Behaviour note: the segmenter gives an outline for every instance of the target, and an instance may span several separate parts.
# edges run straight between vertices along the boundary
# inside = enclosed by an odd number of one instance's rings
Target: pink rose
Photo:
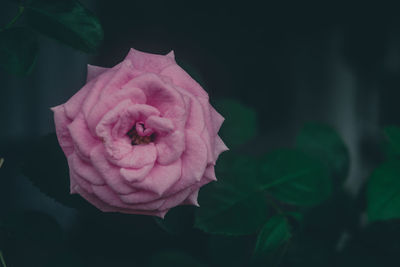
[[[70,175],[70,193],[77,193],[102,211],[152,215],[164,217],[169,209],[178,205],[198,205],[197,198],[200,187],[216,179],[214,169],[219,154],[228,149],[217,134],[224,119],[209,103],[208,94],[175,62],[173,52],[166,55],[150,54],[131,49],[126,58],[112,69],[88,65],[87,84],[65,103],[53,108],[58,141],[68,160]]]

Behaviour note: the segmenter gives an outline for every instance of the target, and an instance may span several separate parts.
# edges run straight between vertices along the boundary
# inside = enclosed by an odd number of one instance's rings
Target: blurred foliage
[[[57,40],[76,49],[80,50],[87,53],[93,53],[97,51],[103,39],[103,31],[98,18],[78,1],[74,0],[30,0],[18,2],[18,13],[6,26],[0,29],[0,66],[8,72],[18,75],[28,75],[32,70],[36,60],[38,51],[37,32]],[[22,26],[14,26],[19,23]]]

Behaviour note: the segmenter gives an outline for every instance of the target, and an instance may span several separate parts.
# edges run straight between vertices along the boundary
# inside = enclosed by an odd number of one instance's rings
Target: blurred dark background
[[[201,83],[209,93],[211,100],[223,98],[235,98],[257,111],[260,133],[256,141],[258,150],[263,151],[292,144],[295,135],[306,121],[319,121],[329,124],[337,129],[349,147],[351,158],[351,168],[346,187],[352,194],[358,191],[363,180],[378,161],[377,150],[380,142],[382,125],[399,124],[398,108],[400,81],[400,17],[395,7],[371,6],[347,3],[341,5],[266,2],[262,5],[246,1],[231,2],[215,1],[188,1],[177,3],[169,1],[81,1],[99,16],[105,32],[105,41],[97,54],[89,56],[44,37],[40,40],[40,51],[34,71],[26,78],[15,77],[0,69],[0,156],[5,157],[4,167],[13,166],[13,161],[23,149],[24,140],[54,131],[54,127],[50,107],[63,103],[84,85],[87,63],[110,67],[120,62],[131,47],[147,52],[164,54],[174,49],[177,61]],[[48,199],[22,177],[10,181],[0,177],[0,209],[5,210],[21,207],[39,210],[55,215],[62,227],[68,229],[76,221],[76,212]],[[16,5],[10,1],[0,1],[0,26],[5,24],[16,14]]]

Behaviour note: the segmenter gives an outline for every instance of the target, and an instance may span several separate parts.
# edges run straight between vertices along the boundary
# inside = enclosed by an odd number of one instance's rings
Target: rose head
[[[200,187],[215,179],[214,167],[219,154],[228,149],[217,134],[224,119],[209,103],[208,94],[182,69],[176,63],[172,52],[166,55],[150,54],[131,49],[124,61],[111,68],[88,66],[87,84],[65,103],[53,108],[57,136],[61,147],[67,158],[70,172],[70,193],[77,193],[102,211],[152,215],[163,217],[169,209],[178,205],[197,205],[197,197]]]

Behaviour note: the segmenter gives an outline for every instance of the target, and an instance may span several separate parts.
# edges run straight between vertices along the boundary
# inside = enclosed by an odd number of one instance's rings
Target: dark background
[[[338,130],[350,150],[351,167],[346,187],[354,195],[378,160],[377,149],[381,139],[381,130],[384,125],[399,124],[398,108],[400,81],[400,17],[395,6],[343,4],[270,3],[261,5],[249,1],[225,2],[190,1],[175,3],[168,1],[82,1],[100,17],[105,33],[105,41],[96,55],[88,56],[45,37],[40,38],[40,51],[34,71],[26,78],[15,77],[0,69],[0,156],[5,157],[5,167],[11,174],[17,165],[13,160],[23,153],[26,140],[54,131],[52,116],[49,108],[63,103],[84,85],[87,63],[110,67],[121,61],[131,47],[142,51],[165,54],[174,49],[177,61],[203,85],[210,95],[211,101],[222,98],[235,98],[257,111],[260,132],[255,142],[257,151],[267,151],[273,148],[292,145],[294,137],[304,123],[311,120],[325,122]],[[77,223],[77,211],[61,206],[43,195],[21,175],[10,181],[0,176],[0,209],[4,211],[19,208],[40,210],[55,215],[58,222],[67,231]],[[9,1],[1,1],[0,12],[0,25],[4,25],[16,14],[16,5]]]

